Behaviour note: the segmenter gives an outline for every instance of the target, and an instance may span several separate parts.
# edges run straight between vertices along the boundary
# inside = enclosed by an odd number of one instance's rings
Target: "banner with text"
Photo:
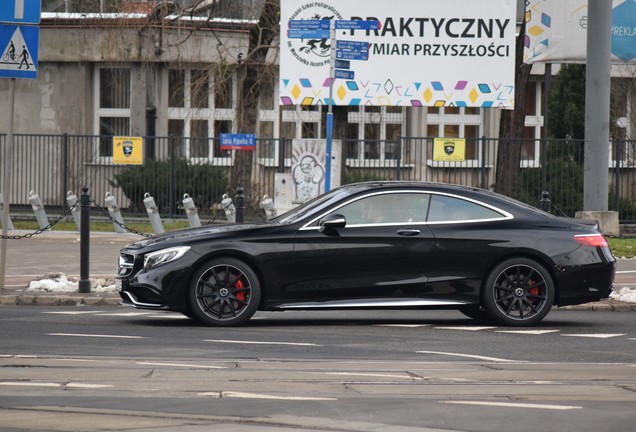
[[[281,0],[280,105],[320,105],[329,103],[331,50],[338,61],[332,91],[333,105],[494,107],[514,109],[516,0],[443,0],[429,1],[393,0],[388,7],[384,0],[315,1],[299,0]],[[351,28],[349,23],[356,20],[379,21],[379,29]],[[335,43],[320,23],[326,20],[335,20]],[[338,29],[339,20],[346,27]],[[305,26],[300,20],[311,20]]]
[[[587,55],[587,42],[588,0],[543,0],[536,2],[531,2],[526,11],[526,34],[524,44],[524,63],[585,63]],[[612,5],[611,47],[612,53],[612,64],[636,64],[636,0],[613,0]]]

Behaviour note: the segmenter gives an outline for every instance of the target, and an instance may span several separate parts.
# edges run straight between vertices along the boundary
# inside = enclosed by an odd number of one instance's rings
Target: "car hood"
[[[245,223],[216,225],[178,230],[167,233],[154,236],[137,241],[126,246],[121,250],[133,250],[146,249],[155,250],[172,246],[176,244],[188,243],[199,239],[236,234],[242,232],[271,228],[273,224],[269,222],[260,222],[258,223]]]

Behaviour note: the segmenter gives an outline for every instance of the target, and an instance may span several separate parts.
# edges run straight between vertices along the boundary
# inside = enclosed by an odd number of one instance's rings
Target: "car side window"
[[[430,205],[428,217],[428,222],[443,222],[472,220],[495,219],[503,217],[498,212],[474,202],[469,201],[449,196],[441,195],[432,195],[430,201]]]
[[[337,212],[344,215],[347,221],[347,226],[366,224],[384,224],[403,223],[424,222],[426,218],[426,211],[428,207],[428,203],[429,195],[420,193],[387,193],[385,194],[378,194],[365,197],[352,202],[338,209]]]

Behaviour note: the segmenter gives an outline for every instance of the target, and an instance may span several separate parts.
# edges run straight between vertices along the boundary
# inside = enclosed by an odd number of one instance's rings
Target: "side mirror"
[[[346,226],[346,219],[342,214],[332,213],[319,221],[319,232],[323,232],[326,230],[338,228],[342,228]]]

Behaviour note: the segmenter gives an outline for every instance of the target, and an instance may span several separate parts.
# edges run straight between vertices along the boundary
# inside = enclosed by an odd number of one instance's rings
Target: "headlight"
[[[144,270],[148,270],[158,266],[178,259],[182,257],[190,248],[189,246],[182,246],[176,247],[169,248],[146,254],[144,258]]]

